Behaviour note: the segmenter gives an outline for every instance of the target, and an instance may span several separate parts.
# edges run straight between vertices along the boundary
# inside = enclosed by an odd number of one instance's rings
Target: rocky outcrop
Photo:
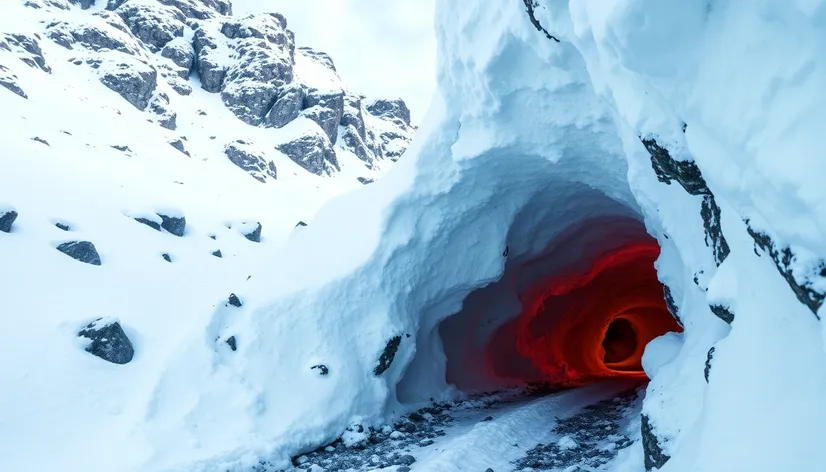
[[[641,418],[641,425],[642,441],[644,456],[645,469],[649,471],[655,468],[660,469],[671,457],[663,452],[660,442],[651,423],[650,419],[648,415],[643,414]]]
[[[10,233],[14,222],[18,216],[18,212],[11,208],[0,208],[0,231],[7,233]]]
[[[378,376],[385,372],[392,364],[401,342],[401,336],[393,336],[387,343],[373,371],[374,375]]]
[[[349,125],[341,131],[342,144],[341,144],[343,148],[352,152],[361,160],[364,161],[368,168],[372,168],[375,157],[372,151],[367,146],[353,125]]]
[[[16,53],[20,60],[31,67],[39,69],[47,73],[51,73],[51,69],[47,64],[39,43],[39,35],[9,34],[4,34],[0,40],[0,50],[4,50]]]
[[[299,85],[294,83],[284,86],[279,90],[277,98],[272,107],[266,116],[266,124],[277,128],[281,128],[298,117],[303,107],[305,94],[303,88]]]
[[[186,150],[185,146],[182,139],[178,139],[169,143],[170,145],[182,153],[189,157],[191,157],[190,153]]]
[[[170,214],[159,213],[157,214],[161,219],[161,228],[176,236],[181,237],[184,235],[186,226],[186,218],[182,215],[176,213],[166,212]]]
[[[195,62],[195,51],[192,45],[182,40],[172,40],[165,45],[161,51],[161,56],[170,60],[176,67],[175,72],[180,78],[185,80],[189,78]]]
[[[348,94],[344,96],[344,103],[340,125],[346,128],[349,126],[353,126],[363,142],[367,137],[362,104],[362,97]]]
[[[116,364],[127,364],[133,359],[134,353],[133,345],[118,321],[100,318],[88,324],[88,325],[78,332],[78,336],[89,340],[91,342],[84,348],[87,352],[109,362]]]
[[[705,232],[705,242],[706,246],[711,248],[715,261],[718,266],[726,259],[730,252],[729,246],[722,232],[720,217],[721,213],[719,206],[717,204],[713,195],[709,194],[704,196],[701,206],[701,215]]]
[[[711,311],[719,318],[730,325],[734,321],[735,315],[728,306],[720,304],[713,304],[710,307]]]
[[[309,89],[304,99],[302,115],[317,123],[327,136],[331,143],[336,144],[338,132],[338,127],[342,120],[344,105],[344,93],[340,91],[322,91],[315,89]]]
[[[709,376],[711,369],[711,362],[712,362],[715,350],[715,347],[711,347],[707,354],[707,358],[705,362],[704,375],[705,380],[708,384],[709,380]]]
[[[366,105],[367,111],[372,115],[407,127],[411,126],[409,109],[402,99],[377,99]]]
[[[4,66],[0,65],[0,85],[10,91],[25,99],[28,99],[28,97],[24,90],[19,86],[17,76],[13,74]]]
[[[672,181],[677,181],[690,195],[709,195],[711,193],[698,167],[693,161],[677,160],[673,159],[668,149],[664,147],[653,138],[641,138],[643,144],[651,157],[651,163],[659,181],[670,185]]]
[[[323,52],[321,52],[309,47],[301,47],[297,48],[300,53],[321,64],[325,67],[333,71],[333,72],[337,72],[333,59],[327,54]]]
[[[99,266],[101,265],[101,259],[93,243],[86,241],[69,241],[61,244],[57,246],[57,250],[78,261],[89,264]]]
[[[106,67],[101,69],[100,81],[109,88],[119,94],[131,104],[140,110],[146,109],[157,85],[157,72],[155,68],[143,62],[128,56],[121,56],[119,61],[108,63]]]
[[[201,87],[205,90],[212,93],[220,92],[226,75],[227,69],[223,64],[221,58],[221,51],[218,50],[219,46],[219,42],[214,33],[208,31],[204,28],[200,28],[195,33],[193,40],[193,46],[197,59],[196,64],[196,68],[200,77]]]
[[[186,17],[176,9],[159,4],[137,3],[128,3],[116,9],[116,12],[123,20],[135,37],[142,41],[150,51],[155,52],[160,51],[164,46],[175,38],[183,36]]]
[[[247,143],[241,140],[238,140],[229,144],[225,149],[225,153],[231,162],[248,173],[254,178],[260,182],[265,183],[268,176],[274,180],[278,179],[275,165],[272,160],[268,159],[262,154],[256,151]]]
[[[316,130],[311,129],[306,134],[285,143],[276,146],[276,149],[288,156],[289,158],[306,170],[316,175],[331,174],[333,170],[340,170],[337,158],[332,146],[326,135],[320,129]]]
[[[260,241],[262,230],[262,224],[259,222],[243,222],[238,225],[234,226],[247,240],[258,243]]]
[[[663,283],[663,294],[667,309],[672,316],[677,322],[681,326],[683,326],[682,322],[679,316],[679,310],[676,304],[669,286]]]

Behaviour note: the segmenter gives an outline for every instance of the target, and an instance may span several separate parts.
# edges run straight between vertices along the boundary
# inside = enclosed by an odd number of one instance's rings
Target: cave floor
[[[547,471],[583,472],[610,470],[620,451],[633,445],[639,438],[639,415],[644,388],[632,381],[609,381],[580,388],[539,396],[513,391],[482,395],[460,402],[432,405],[404,417],[394,424],[375,431],[362,432],[364,439],[360,444],[347,446],[341,441],[296,458],[290,471],[405,472],[435,472],[472,471],[476,472]]]

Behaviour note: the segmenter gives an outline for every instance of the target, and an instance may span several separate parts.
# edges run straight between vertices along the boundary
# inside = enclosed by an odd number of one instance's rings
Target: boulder
[[[24,90],[19,86],[17,76],[13,74],[4,66],[0,65],[0,85],[15,94],[25,99],[28,99],[28,97]]]
[[[262,230],[262,226],[260,222],[244,222],[239,225],[236,225],[235,228],[248,240],[254,242],[260,242],[260,239]]]
[[[374,155],[364,142],[356,129],[353,125],[349,125],[342,131],[341,135],[342,141],[341,146],[345,149],[350,151],[354,154],[368,166],[368,168],[372,168],[375,159]]]
[[[406,104],[401,98],[396,99],[376,99],[366,105],[366,110],[372,115],[390,121],[399,121],[401,125],[409,127],[411,125],[410,118],[410,111]]]
[[[344,127],[353,126],[356,130],[361,140],[367,139],[366,130],[362,108],[362,97],[348,94],[344,96],[344,106],[340,125]]]
[[[302,115],[316,122],[326,134],[331,143],[335,144],[338,136],[338,127],[342,119],[344,104],[344,93],[340,91],[320,91],[316,89],[310,89],[307,93],[304,99]]]
[[[86,351],[106,361],[117,364],[127,364],[133,359],[134,353],[134,349],[130,340],[123,330],[119,322],[114,320],[100,318],[88,324],[88,325],[77,333],[79,337],[87,338],[90,342],[85,348]]]
[[[196,56],[195,51],[192,45],[182,40],[173,40],[165,45],[161,51],[161,56],[170,60],[177,68],[176,73],[183,79],[188,79],[193,68]]]
[[[158,216],[162,219],[161,227],[175,236],[182,237],[184,234],[186,226],[186,220],[184,216],[179,214],[173,214],[169,211],[170,215],[158,212]]]
[[[123,55],[118,62],[106,62],[106,67],[101,68],[100,81],[109,88],[119,94],[130,103],[140,110],[146,109],[157,85],[157,72],[155,68],[143,62]]]
[[[277,176],[276,168],[274,163],[262,154],[256,151],[244,141],[238,140],[229,144],[225,149],[225,153],[231,162],[251,175],[252,177],[261,182],[266,182],[266,178],[270,177],[275,180]]]
[[[0,208],[0,231],[7,233],[10,233],[14,222],[18,216],[18,212],[11,208]]]
[[[220,92],[226,75],[227,70],[221,61],[218,49],[218,41],[215,35],[204,28],[200,28],[195,33],[193,39],[193,48],[197,59],[196,64],[196,68],[199,74],[202,88],[207,91],[213,93]]]
[[[337,158],[331,143],[325,134],[319,129],[317,130],[310,130],[306,133],[288,142],[276,146],[276,149],[288,156],[289,158],[309,172],[318,175],[326,174],[331,175],[333,170],[340,171]]]
[[[190,153],[187,151],[183,142],[180,138],[176,140],[169,143],[171,146],[179,151],[189,157],[191,157]]]
[[[100,266],[101,264],[101,259],[93,243],[86,241],[69,241],[61,244],[57,246],[57,250],[81,262],[93,265]]]
[[[152,52],[160,51],[164,46],[175,38],[183,36],[186,17],[179,11],[173,8],[157,4],[139,3],[127,3],[115,11],[121,17],[134,36],[141,40]]]
[[[297,118],[302,109],[304,100],[304,90],[299,84],[288,84],[279,90],[277,99],[268,113],[265,118],[268,125],[278,128],[280,128]]]
[[[228,298],[228,304],[235,307],[242,307],[242,303],[235,293],[231,293],[229,297]]]

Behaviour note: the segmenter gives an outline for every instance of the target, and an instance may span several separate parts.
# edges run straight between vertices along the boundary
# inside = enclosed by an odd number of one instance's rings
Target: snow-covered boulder
[[[100,64],[98,71],[101,83],[120,95],[127,101],[140,110],[146,109],[156,89],[158,77],[157,70],[152,66],[145,62],[128,55],[113,52],[108,55],[106,61]]]
[[[309,89],[304,98],[302,115],[317,123],[325,133],[333,144],[337,142],[338,128],[342,120],[344,105],[344,93],[341,91],[323,91],[315,89]]]
[[[101,265],[101,260],[94,244],[88,241],[69,241],[58,245],[57,250],[66,255],[80,262],[97,266]]]
[[[188,79],[195,63],[195,50],[191,44],[181,38],[179,39],[174,39],[166,44],[161,51],[161,56],[170,60],[177,68],[176,73],[184,80]]]
[[[104,318],[100,318],[91,322],[78,332],[78,337],[85,338],[88,343],[84,349],[91,354],[109,362],[116,364],[127,364],[133,359],[134,353],[134,347],[118,321],[113,319]]]
[[[0,231],[7,233],[11,232],[12,226],[14,222],[18,216],[18,212],[10,207],[6,207],[0,206]]]
[[[0,85],[15,94],[25,99],[29,98],[28,97],[24,90],[20,87],[18,78],[9,69],[2,65],[0,65]]]
[[[395,121],[400,125],[411,126],[410,117],[410,112],[407,106],[403,100],[399,98],[397,99],[377,99],[372,101],[366,105],[367,111],[374,116],[390,121]]]
[[[186,227],[186,219],[180,211],[175,209],[165,209],[157,213],[161,220],[161,228],[176,236],[181,237],[184,235]]]
[[[266,182],[268,176],[274,180],[277,179],[277,171],[275,165],[271,159],[267,159],[263,154],[245,141],[241,140],[237,140],[227,145],[225,152],[229,160],[234,164],[251,175],[252,177],[261,182]]]
[[[167,43],[178,37],[182,37],[184,32],[186,17],[177,9],[158,4],[146,3],[139,3],[132,1],[114,10],[124,21],[134,36],[140,40],[153,52],[161,51]]]
[[[337,158],[332,145],[326,134],[314,124],[302,134],[284,143],[277,145],[276,149],[286,155],[296,163],[308,171],[317,175],[330,174],[335,170],[340,170]]]
[[[272,107],[266,116],[266,123],[271,126],[278,128],[282,128],[299,116],[303,107],[305,92],[299,84],[291,83],[280,88],[277,98]]]
[[[217,32],[209,31],[205,28],[200,28],[195,33],[193,39],[193,46],[197,59],[196,63],[199,76],[201,80],[201,87],[205,90],[213,93],[220,92],[227,72],[227,67],[225,64],[225,56],[229,54],[225,45],[218,39]],[[225,46],[219,50],[221,45]]]

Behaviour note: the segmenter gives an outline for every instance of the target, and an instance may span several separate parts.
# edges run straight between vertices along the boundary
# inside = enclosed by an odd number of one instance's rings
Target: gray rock
[[[656,434],[648,416],[643,414],[641,418],[641,425],[642,439],[644,455],[645,468],[648,472],[654,468],[661,468],[671,458],[664,453],[659,443],[659,440]]]
[[[363,142],[367,138],[365,125],[362,108],[362,97],[351,95],[344,95],[344,106],[340,125],[344,127],[353,126],[357,131],[360,138]]]
[[[161,223],[157,221],[148,218],[140,217],[135,217],[134,220],[138,222],[148,226],[153,229],[157,231],[161,231]]]
[[[358,176],[357,180],[364,185],[366,185],[374,182],[374,179],[371,178],[359,177]]]
[[[213,35],[203,27],[195,32],[193,40],[193,46],[197,59],[195,67],[199,74],[202,88],[207,91],[213,93],[220,92],[224,82],[227,71],[226,67],[221,64],[220,60],[217,56],[217,43]]]
[[[714,304],[710,306],[711,311],[719,318],[730,325],[734,321],[735,315],[728,306],[720,304]]]
[[[659,143],[653,138],[641,138],[642,143],[650,155],[652,166],[657,176],[658,180],[669,185],[672,181],[676,181],[684,188],[686,192],[692,195],[709,195],[711,193],[697,165],[692,161],[683,160],[679,161],[672,158],[671,154],[667,148]]]
[[[174,216],[158,213],[158,216],[162,219],[161,227],[170,233],[176,236],[181,237],[183,236],[185,231],[186,225],[186,220],[184,216]]]
[[[374,162],[374,155],[364,142],[356,129],[353,125],[348,125],[342,132],[341,136],[342,140],[342,147],[354,153],[359,159],[363,161],[371,168]]]
[[[71,230],[71,227],[67,224],[62,223],[60,222],[56,222],[54,226],[63,231],[67,231],[67,232]]]
[[[229,297],[228,298],[228,304],[235,307],[242,307],[242,303],[235,293],[231,293]]]
[[[203,20],[216,17],[218,15],[232,15],[231,1],[227,0],[157,0],[162,4],[176,8],[180,11],[188,18],[193,18]]]
[[[367,111],[372,115],[390,121],[398,120],[405,126],[410,126],[410,112],[405,102],[400,99],[378,99],[366,105]]]
[[[164,260],[171,263],[172,261],[171,255],[167,253],[163,253],[162,256]]]
[[[93,265],[100,266],[101,264],[101,260],[94,244],[88,241],[71,241],[57,245],[57,250],[81,262]]]
[[[49,142],[43,138],[37,137],[33,137],[32,140],[48,146],[50,146]]]
[[[130,103],[140,110],[146,109],[157,85],[157,72],[155,68],[139,61],[133,60],[131,61],[121,61],[102,74],[100,81],[109,88],[119,94]]]
[[[149,104],[149,109],[153,114],[157,115],[157,122],[163,127],[170,130],[175,130],[177,127],[177,114],[173,111],[170,110],[165,106],[169,103],[159,98],[161,97],[154,97]]]
[[[212,251],[212,255],[216,257],[221,258],[223,257],[222,252],[221,250],[217,250],[213,252]]]
[[[82,9],[88,9],[93,5],[95,4],[95,0],[69,0],[70,3],[81,6]]]
[[[245,123],[255,126],[262,124],[268,111],[272,108],[278,94],[278,86],[262,82],[247,80],[226,84],[221,94],[222,100],[226,107]]]
[[[235,336],[230,336],[230,337],[225,340],[227,341],[225,341],[230,348],[233,352],[237,350],[237,342]]]
[[[102,17],[95,23],[70,24],[62,21],[51,23],[47,26],[47,36],[54,41],[64,47],[72,49],[75,44],[79,44],[83,47],[92,51],[101,52],[108,50],[118,51],[128,55],[138,56],[142,54],[142,48],[128,31],[127,27],[119,16],[109,13],[109,17]],[[128,34],[123,36],[117,32],[120,30]]]
[[[194,48],[188,43],[176,41],[172,41],[164,46],[161,52],[161,56],[170,60],[178,67],[177,74],[183,79],[188,79],[193,68],[196,56]]]
[[[289,158],[309,172],[318,175],[326,174],[331,175],[333,169],[340,170],[336,156],[328,137],[320,130],[299,137],[286,143],[276,146],[276,149],[288,156]]]
[[[13,74],[4,66],[0,65],[0,86],[5,88],[23,98],[28,99],[27,95],[24,91],[18,84],[18,78]]]
[[[189,84],[179,79],[174,77],[170,77],[167,81],[171,88],[178,94],[183,96],[187,96],[191,94],[193,89]]]
[[[301,54],[321,64],[334,72],[337,72],[336,68],[332,59],[329,55],[323,52],[315,50],[311,48],[307,47],[299,47],[298,50]]]
[[[3,39],[0,43],[0,49],[15,50],[22,61],[32,67],[38,68],[47,73],[51,73],[51,69],[47,64],[37,37],[20,34],[5,34]]]
[[[133,345],[123,330],[119,322],[110,320],[97,319],[78,332],[78,336],[91,340],[91,343],[84,349],[89,353],[109,362],[122,365],[128,363],[133,359],[134,353]]]
[[[303,106],[305,109],[302,113],[304,116],[316,122],[323,130],[333,144],[337,142],[338,127],[342,119],[344,104],[344,93],[340,91],[329,92],[325,92],[314,89],[310,89],[305,96]]]
[[[382,157],[396,161],[402,156],[410,142],[410,138],[403,135],[397,132],[391,131],[386,131],[379,134],[378,139],[378,146],[379,152]]]
[[[18,212],[13,209],[0,209],[0,231],[7,233],[10,233],[14,222],[18,216]]]
[[[256,222],[254,228],[246,229],[242,228],[242,233],[247,240],[254,242],[260,242],[260,239],[262,231],[262,226],[260,222]]]
[[[701,215],[705,232],[705,244],[712,249],[716,265],[719,266],[726,258],[730,252],[729,246],[723,234],[721,224],[721,211],[715,200],[713,195],[709,194],[703,196],[703,201],[701,205]]]
[[[275,164],[253,150],[243,141],[239,140],[229,144],[225,149],[225,153],[231,162],[245,171],[249,173],[252,177],[261,182],[265,182],[268,176],[273,179],[277,179],[277,174]]]
[[[182,153],[189,157],[191,157],[190,153],[186,150],[183,142],[180,138],[176,140],[169,143],[169,144],[176,149]]]
[[[711,347],[707,354],[707,358],[705,363],[704,374],[705,381],[708,383],[709,382],[709,378],[711,367],[711,362],[712,362],[715,350],[715,347]]]
[[[299,85],[294,83],[284,86],[279,90],[277,99],[268,113],[265,118],[267,124],[277,128],[280,128],[297,118],[303,106],[304,98],[304,89]]]
[[[134,36],[141,40],[151,51],[156,52],[161,50],[164,46],[175,38],[183,36],[186,17],[176,9],[160,5],[142,4],[133,4],[129,3],[117,9],[116,13],[121,17]]]
[[[391,366],[401,342],[401,336],[395,336],[387,342],[384,350],[381,355],[376,366],[375,367],[373,372],[375,376],[378,376],[385,372]]]

